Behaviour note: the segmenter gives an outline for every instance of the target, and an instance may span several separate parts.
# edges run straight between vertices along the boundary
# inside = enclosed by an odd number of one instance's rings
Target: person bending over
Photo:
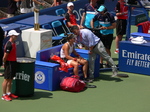
[[[113,75],[111,76],[113,77],[117,76],[117,68],[113,60],[108,54],[106,51],[104,46],[101,40],[92,32],[88,29],[80,29],[76,26],[72,26],[71,28],[71,32],[73,32],[76,36],[77,34],[77,42],[79,42],[86,46],[87,48],[88,46],[89,52],[89,70],[90,78],[92,79],[94,78],[94,74],[93,76],[94,72],[95,64],[94,65],[96,57],[97,54],[104,58],[109,64],[112,68]]]

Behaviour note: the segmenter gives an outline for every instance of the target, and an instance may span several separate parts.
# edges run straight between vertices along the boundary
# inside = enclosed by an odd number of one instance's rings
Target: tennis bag
[[[79,76],[75,75],[72,75],[74,76],[68,77],[63,78],[60,84],[61,89],[67,91],[74,92],[78,92],[82,91],[85,87],[86,84],[81,80],[79,80]]]

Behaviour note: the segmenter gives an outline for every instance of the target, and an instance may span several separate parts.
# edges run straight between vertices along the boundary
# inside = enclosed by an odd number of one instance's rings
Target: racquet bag
[[[61,89],[67,91],[74,92],[78,92],[82,91],[85,87],[86,84],[81,80],[79,80],[79,76],[75,75],[72,75],[74,76],[68,77],[63,78],[60,84]]]

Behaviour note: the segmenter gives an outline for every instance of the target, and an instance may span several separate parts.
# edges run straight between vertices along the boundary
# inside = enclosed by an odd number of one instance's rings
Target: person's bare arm
[[[31,0],[37,4],[44,5],[45,5],[45,3],[37,1],[38,0]]]
[[[83,24],[85,20],[85,15],[86,15],[85,11],[82,15],[81,22],[80,23],[80,27],[83,27]]]
[[[8,57],[8,53],[4,53],[3,59],[3,63],[5,63]]]
[[[93,27],[94,29],[94,23],[93,18],[90,23],[92,29]]]
[[[51,7],[56,6],[56,0],[54,0],[52,5],[51,6]]]
[[[117,28],[116,27],[116,23],[114,23],[116,22],[112,23],[112,25],[108,27],[104,27],[104,26],[99,28],[102,30],[111,29]]]

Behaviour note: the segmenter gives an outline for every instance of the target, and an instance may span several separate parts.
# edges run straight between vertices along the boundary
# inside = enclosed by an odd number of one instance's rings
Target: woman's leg
[[[71,61],[70,64],[71,65],[75,68],[73,68],[74,75],[78,75],[78,65],[79,65],[77,61]]]
[[[88,61],[84,59],[77,59],[78,62],[82,65],[83,65],[83,69],[82,67],[83,70],[84,78],[87,78],[87,74],[88,66]]]

